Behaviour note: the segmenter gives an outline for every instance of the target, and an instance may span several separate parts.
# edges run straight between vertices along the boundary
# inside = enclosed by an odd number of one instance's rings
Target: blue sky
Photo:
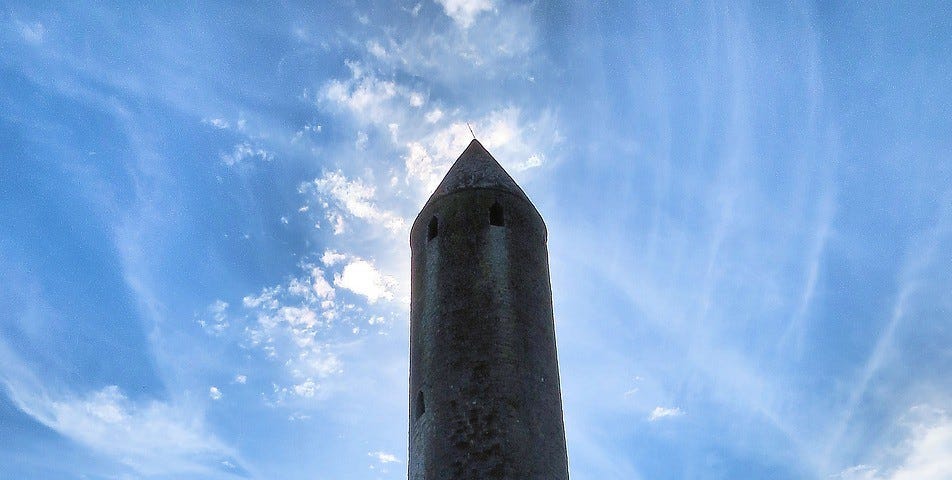
[[[0,10],[0,430],[0,479],[397,479],[406,477],[409,225],[428,194],[471,138],[466,122],[527,192],[547,221],[570,469],[573,479],[952,479],[952,68],[952,7],[946,2],[632,2],[616,5],[562,2],[509,3],[502,0],[259,2],[223,6],[165,2],[154,6],[6,3]]]

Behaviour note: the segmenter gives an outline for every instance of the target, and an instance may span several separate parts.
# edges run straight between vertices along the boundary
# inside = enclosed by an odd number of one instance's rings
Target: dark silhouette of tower
[[[475,480],[479,479],[568,480],[568,473],[544,221],[523,191],[477,140],[473,140],[447,173],[414,222],[411,231],[411,304],[409,480]]]

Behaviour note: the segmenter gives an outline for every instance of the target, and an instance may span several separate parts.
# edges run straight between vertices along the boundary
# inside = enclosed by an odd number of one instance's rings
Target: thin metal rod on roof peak
[[[470,124],[467,122],[466,124],[470,131],[472,135],[474,140],[476,139],[476,136]]]

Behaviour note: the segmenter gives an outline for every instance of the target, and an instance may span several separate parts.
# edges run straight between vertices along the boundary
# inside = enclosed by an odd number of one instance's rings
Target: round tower
[[[568,480],[568,473],[544,221],[523,191],[477,140],[472,141],[428,200],[411,228],[411,283],[409,480],[443,480],[524,479]]]

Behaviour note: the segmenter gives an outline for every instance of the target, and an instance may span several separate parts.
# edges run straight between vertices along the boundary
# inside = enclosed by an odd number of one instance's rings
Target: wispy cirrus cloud
[[[952,469],[952,419],[945,410],[924,405],[918,405],[911,408],[904,417],[901,423],[905,426],[906,436],[896,444],[887,446],[881,451],[873,452],[873,456],[879,456],[882,463],[853,465],[831,477],[843,480],[939,480],[947,478]],[[891,461],[886,458],[897,456],[898,460]]]
[[[30,22],[25,22],[20,20],[16,20],[15,23],[23,40],[31,44],[36,45],[42,44],[46,33],[46,29],[43,23],[38,21]]]
[[[391,80],[383,79],[368,71],[360,62],[346,61],[352,77],[341,80],[332,80],[324,86],[322,97],[329,105],[351,113],[358,122],[364,124],[382,124],[391,122],[403,113],[400,107],[409,105],[412,92],[407,88]]]
[[[394,454],[382,451],[377,451],[375,452],[369,452],[368,455],[383,464],[392,463],[398,463],[399,461]]]
[[[0,148],[12,167],[0,169],[0,253],[37,275],[36,282],[8,277],[0,291],[0,336],[37,354],[21,363],[64,357],[52,318],[61,315],[74,336],[101,336],[103,345],[128,345],[122,368],[108,369],[117,356],[89,346],[79,362],[57,359],[39,381],[3,384],[31,432],[57,431],[111,476],[209,477],[238,465],[215,432],[244,433],[241,447],[265,478],[296,478],[317,470],[336,478],[392,478],[402,470],[389,453],[405,451],[407,224],[474,131],[529,193],[547,221],[572,477],[649,478],[677,469],[727,477],[762,466],[752,477],[895,479],[943,471],[948,421],[941,415],[913,415],[913,405],[948,405],[948,316],[949,221],[930,226],[933,210],[948,205],[945,128],[943,22],[905,6],[817,12],[809,3],[782,4],[767,14],[740,4],[700,2],[688,12],[663,3],[568,4],[493,0],[443,0],[334,9],[310,1],[183,12],[119,7],[15,5],[0,20],[3,70],[12,81],[0,82]],[[182,435],[199,453],[191,456],[155,440],[153,453],[109,445],[97,428],[120,440],[145,422]],[[307,436],[335,439],[315,456],[309,440],[280,446],[281,466],[266,439]],[[28,469],[50,456],[6,465],[25,478],[56,476]],[[31,442],[13,441],[0,454],[19,460]],[[896,41],[874,50],[882,24]],[[19,412],[0,409],[0,420],[18,421]],[[636,436],[630,426],[658,417]],[[857,74],[838,75],[844,64]]]
[[[326,399],[339,385],[347,364],[347,356],[364,335],[371,333],[386,334],[390,328],[389,314],[373,313],[369,307],[394,298],[395,279],[379,271],[373,261],[350,254],[327,250],[320,257],[320,263],[301,263],[299,274],[280,284],[263,288],[260,292],[243,296],[240,308],[230,307],[227,302],[216,300],[207,308],[222,320],[215,324],[222,327],[210,332],[259,351],[274,364],[277,370],[272,377],[273,390],[268,396],[270,403],[275,405],[296,399]],[[209,393],[216,401],[223,394],[217,387]],[[238,374],[234,382],[245,385],[248,377]],[[329,381],[338,385],[330,390],[324,386]]]
[[[362,46],[378,67],[408,73],[431,84],[446,87],[464,84],[481,83],[495,93],[496,84],[480,82],[486,79],[515,78],[531,83],[534,71],[545,65],[544,56],[537,51],[540,44],[538,26],[532,17],[532,9],[529,5],[489,0],[446,0],[439,2],[442,12],[450,22],[412,22],[412,11],[407,11],[411,28],[399,29],[372,29],[366,36],[349,38],[353,44]],[[484,100],[489,99],[484,93],[475,97]]]
[[[478,16],[483,12],[492,11],[495,5],[493,0],[436,0],[443,8],[446,14],[452,18],[459,26],[465,29],[470,27]]]
[[[355,218],[374,225],[381,225],[392,233],[396,234],[405,232],[408,227],[407,221],[395,213],[380,206],[375,187],[359,179],[350,179],[344,176],[340,170],[327,173],[309,183],[302,184],[299,188],[300,193],[316,196],[325,218],[331,226],[335,234],[343,234],[348,226],[344,218]]]
[[[481,141],[508,170],[516,173],[544,165],[545,152],[554,150],[564,139],[557,128],[555,117],[548,112],[542,112],[537,118],[527,119],[519,108],[511,106],[490,112],[484,116],[464,121],[458,119],[431,131],[421,137],[406,144],[407,150],[405,157],[406,181],[420,186],[423,193],[432,191],[453,162],[473,137],[473,131]]]
[[[664,407],[658,406],[653,409],[649,415],[648,418],[649,421],[656,421],[665,418],[682,416],[684,413],[680,408],[676,407]]]
[[[273,153],[261,147],[254,145],[246,140],[235,145],[232,151],[228,153],[220,153],[220,159],[223,164],[230,167],[235,166],[244,165],[253,160],[266,161],[271,161],[274,157]]]
[[[365,47],[366,54],[361,60],[347,60],[349,77],[328,81],[322,86],[318,105],[323,109],[349,118],[363,131],[371,127],[381,133],[370,137],[371,143],[381,142],[376,151],[404,150],[401,180],[411,187],[408,198],[416,203],[431,189],[472,137],[469,126],[512,172],[539,167],[555,156],[553,149],[563,141],[554,112],[520,96],[502,95],[494,97],[483,95],[450,99],[429,93],[442,88],[457,74],[471,70],[474,79],[516,75],[534,61],[530,53],[534,48],[535,28],[526,9],[512,4],[496,5],[492,2],[450,1],[441,6],[457,21],[455,28],[443,29],[428,27],[414,30],[413,38],[398,37],[381,30],[383,37],[357,42]],[[475,17],[489,11],[497,12],[502,22],[472,22]],[[415,79],[411,84],[404,79],[407,74]],[[422,48],[420,35],[426,38]],[[513,69],[513,62],[522,67]]]
[[[151,399],[132,400],[119,386],[112,385],[82,393],[67,391],[53,391],[22,363],[4,344],[0,342],[0,384],[7,395],[19,409],[41,424],[62,435],[143,475],[152,476],[199,474],[224,477],[243,472],[237,452],[211,432],[206,425],[200,403]],[[232,467],[222,466],[227,461]]]

